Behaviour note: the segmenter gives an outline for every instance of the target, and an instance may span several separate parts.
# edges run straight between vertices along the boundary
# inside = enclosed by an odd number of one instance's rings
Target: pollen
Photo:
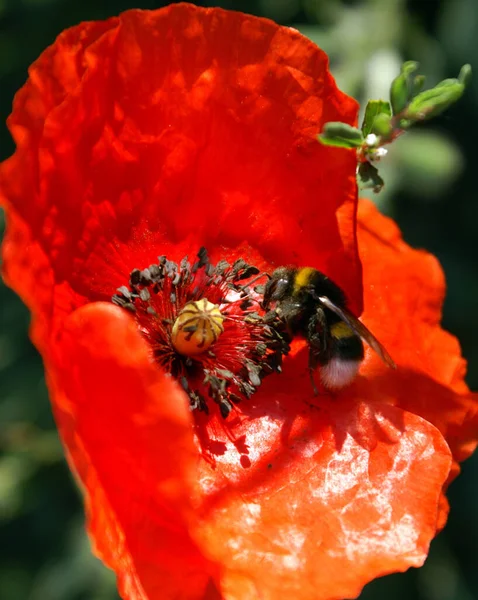
[[[205,298],[200,299],[202,300],[196,301],[188,302],[180,312],[173,325],[171,337],[172,345],[179,354],[186,356],[194,356],[202,353],[209,349],[217,340],[220,334],[224,332],[223,322],[225,318],[222,314],[218,305],[210,302]]]

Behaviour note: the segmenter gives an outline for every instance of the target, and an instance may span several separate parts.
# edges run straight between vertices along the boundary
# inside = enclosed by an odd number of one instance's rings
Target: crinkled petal
[[[0,168],[0,189],[5,202],[29,227],[32,243],[39,244],[48,257],[57,283],[71,290],[71,303],[77,306],[87,300],[108,300],[134,267],[145,267],[170,250],[177,261],[177,243],[185,245],[191,255],[202,245],[226,252],[246,241],[270,264],[309,263],[326,271],[343,285],[357,310],[361,305],[360,268],[356,250],[355,229],[356,190],[354,153],[323,147],[315,139],[325,121],[338,120],[355,123],[357,102],[339,92],[328,71],[326,55],[298,32],[267,20],[217,9],[203,9],[187,4],[175,4],[157,11],[130,11],[102,23],[84,23],[63,33],[31,67],[29,80],[16,97],[9,125],[17,145],[17,153]],[[26,298],[27,284],[11,282]]]
[[[190,498],[196,479],[197,454],[193,441],[190,413],[185,395],[174,380],[160,372],[151,361],[147,346],[131,317],[112,305],[97,303],[81,308],[69,317],[52,350],[55,361],[48,365],[48,380],[57,420],[70,463],[85,493],[90,535],[97,553],[118,575],[120,592],[129,600],[143,600],[157,598],[202,598],[216,567],[206,559],[187,532],[195,517]]]
[[[469,456],[476,446],[478,439],[478,395],[471,393],[465,383],[466,365],[457,339],[441,328],[442,306],[445,293],[445,281],[443,272],[436,258],[424,251],[413,249],[404,242],[395,223],[380,213],[370,201],[360,201],[359,206],[359,226],[358,231],[361,257],[364,265],[364,295],[365,311],[362,319],[390,351],[398,366],[396,372],[389,369],[369,350],[362,371],[364,377],[356,382],[361,393],[365,385],[370,401],[390,401],[434,424],[442,433],[450,446],[456,461],[460,462]],[[458,473],[456,464],[453,473]]]

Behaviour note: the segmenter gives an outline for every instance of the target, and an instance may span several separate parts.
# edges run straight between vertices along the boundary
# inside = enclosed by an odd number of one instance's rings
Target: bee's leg
[[[314,377],[314,373],[318,363],[317,358],[317,352],[311,345],[309,348],[309,358],[308,363],[309,375],[314,395],[317,396],[319,393],[318,389],[316,385]]]
[[[325,313],[322,307],[318,306],[315,314],[310,320],[308,326],[309,358],[308,365],[310,377],[314,395],[318,395],[319,393],[314,377],[317,366],[326,363],[328,347],[327,339],[329,334],[329,329]]]

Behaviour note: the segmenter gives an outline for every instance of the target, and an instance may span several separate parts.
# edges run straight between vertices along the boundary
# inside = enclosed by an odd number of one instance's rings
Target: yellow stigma
[[[185,305],[179,313],[173,326],[171,338],[173,346],[178,353],[187,356],[193,356],[205,352],[218,338],[220,334],[224,331],[223,324],[224,318],[221,313],[218,305],[209,302],[205,297],[200,300],[189,302]]]

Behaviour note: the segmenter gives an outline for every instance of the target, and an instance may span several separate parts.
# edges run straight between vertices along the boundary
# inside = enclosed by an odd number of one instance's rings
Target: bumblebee
[[[309,367],[314,393],[318,393],[313,376],[316,368],[320,366],[320,378],[324,387],[331,390],[343,388],[352,382],[357,374],[364,356],[363,340],[374,350],[387,365],[396,369],[396,365],[384,347],[374,336],[348,309],[345,295],[341,288],[320,271],[310,267],[297,268],[291,267],[279,267],[272,274],[264,289],[263,307],[266,311],[273,303],[273,310],[283,321],[290,336],[303,336],[309,344]]]

